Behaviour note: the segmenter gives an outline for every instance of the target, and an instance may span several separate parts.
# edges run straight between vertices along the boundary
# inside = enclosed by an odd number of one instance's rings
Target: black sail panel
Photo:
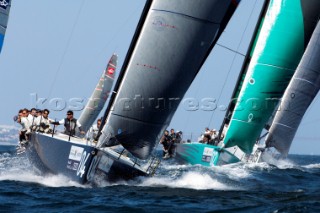
[[[220,0],[154,0],[147,15],[134,49],[126,66],[125,73],[114,100],[112,108],[108,115],[106,123],[99,141],[100,146],[112,138],[118,141],[135,156],[144,159],[148,157],[163,131],[169,124],[182,98],[198,72],[220,33],[222,23],[229,8],[233,6],[230,1]]]

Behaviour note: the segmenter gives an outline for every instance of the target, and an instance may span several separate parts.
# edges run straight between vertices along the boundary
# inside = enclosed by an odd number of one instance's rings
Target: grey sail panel
[[[114,81],[115,72],[117,64],[117,55],[114,54],[110,59],[107,66],[102,75],[92,94],[79,118],[79,121],[82,126],[83,131],[88,131],[93,124],[96,119],[103,108],[108,98],[110,92],[112,88]]]
[[[113,108],[109,113],[99,141],[99,145],[109,142],[110,138],[115,138],[134,155],[140,158],[147,158],[164,130],[169,124],[182,98],[205,60],[222,29],[221,24],[225,19],[226,12],[232,7],[231,1],[219,0],[206,0],[196,1],[202,6],[195,6],[193,0],[154,0],[151,5],[129,60],[122,80],[113,103]]]
[[[0,0],[0,53],[3,45],[3,43],[5,34],[7,27],[9,15],[10,7],[10,0]]]
[[[318,21],[317,26],[313,33],[312,37],[309,43],[301,61],[291,81],[284,94],[280,108],[277,112],[274,119],[265,142],[267,147],[275,147],[282,155],[287,156],[293,139],[303,117],[309,106],[319,91],[320,85],[320,25]]]
[[[224,4],[220,3],[223,1],[215,0],[210,1],[196,0],[174,0],[174,2],[171,0],[163,0],[161,1],[154,1],[152,6],[152,10],[157,11],[162,11],[171,13],[192,18],[193,19],[198,19],[202,21],[207,21],[218,24],[221,23],[224,16],[226,12],[227,6],[230,3]],[[212,8],[214,8],[214,13],[212,9]],[[226,1],[229,2],[231,1]]]

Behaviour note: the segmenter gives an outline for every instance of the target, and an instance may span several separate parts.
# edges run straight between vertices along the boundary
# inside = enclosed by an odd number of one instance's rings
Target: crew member
[[[85,134],[84,130],[83,132],[81,126],[81,125],[78,120],[73,117],[73,111],[69,110],[68,112],[67,110],[67,117],[57,122],[50,122],[51,124],[58,125],[64,125],[65,128],[64,133],[65,134],[71,136],[75,136],[76,132],[76,128],[78,128],[80,132],[80,134]]]

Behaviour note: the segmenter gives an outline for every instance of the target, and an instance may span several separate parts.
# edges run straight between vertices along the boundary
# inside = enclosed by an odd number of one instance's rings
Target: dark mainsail
[[[10,5],[10,0],[0,0],[0,53],[3,45],[3,43],[5,34],[7,27],[9,15],[10,8],[11,4]]]
[[[320,88],[320,25],[318,21],[316,29],[315,29],[301,61],[282,99],[282,103],[280,108],[277,112],[274,119],[265,142],[266,142],[267,147],[275,147],[282,155],[287,156],[292,142],[303,116],[311,103],[317,94]]]
[[[109,94],[113,85],[118,56],[114,54],[113,54],[109,61],[107,66],[98,82],[98,83],[95,88],[84,109],[79,118],[79,121],[84,131],[88,131],[101,112],[109,96]]]
[[[116,144],[112,142],[118,141],[135,156],[144,159],[149,156],[161,133],[169,124],[180,102],[223,30],[233,13],[237,5],[237,1],[215,0],[148,0],[146,5],[125,61],[115,88],[115,94],[112,98],[106,112],[106,121],[99,140],[98,146]]]

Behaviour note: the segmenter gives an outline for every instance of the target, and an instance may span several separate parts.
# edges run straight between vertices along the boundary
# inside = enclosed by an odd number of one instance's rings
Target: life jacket
[[[74,119],[69,120],[66,118],[65,117],[64,122],[65,131],[64,133],[68,135],[74,136],[75,134],[75,130],[77,126],[77,119],[73,118]]]

